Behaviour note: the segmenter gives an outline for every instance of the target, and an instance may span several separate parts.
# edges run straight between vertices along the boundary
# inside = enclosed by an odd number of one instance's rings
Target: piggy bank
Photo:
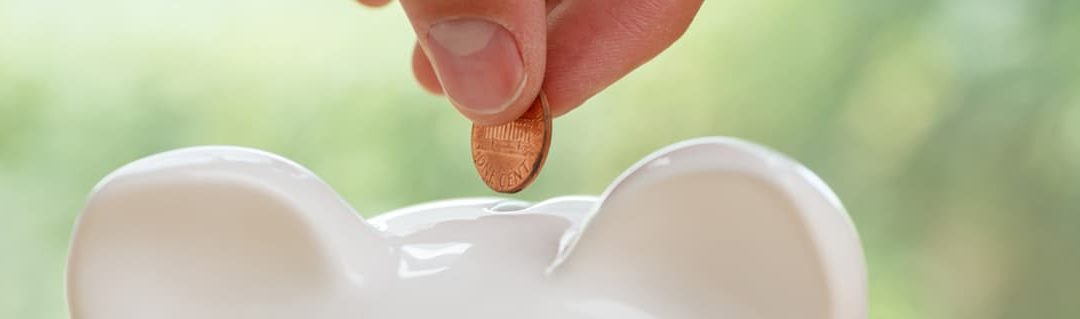
[[[455,199],[406,207],[365,221],[326,184],[308,170],[284,158],[256,150],[232,147],[199,147],[168,152],[133,162],[106,177],[93,191],[79,219],[70,251],[67,279],[68,298],[72,319],[221,318],[307,318],[330,319],[452,318],[688,319],[733,318],[859,319],[867,316],[866,268],[858,236],[839,200],[817,176],[788,158],[751,143],[725,138],[706,138],[680,143],[660,150],[631,167],[601,195],[562,197],[534,203],[494,198]]]

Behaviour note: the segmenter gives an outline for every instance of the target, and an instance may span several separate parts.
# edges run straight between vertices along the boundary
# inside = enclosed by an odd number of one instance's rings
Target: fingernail
[[[462,18],[437,23],[429,29],[428,54],[445,93],[457,107],[479,114],[494,114],[505,110],[522,93],[526,76],[520,51],[511,33],[502,26],[492,22],[473,18]]]

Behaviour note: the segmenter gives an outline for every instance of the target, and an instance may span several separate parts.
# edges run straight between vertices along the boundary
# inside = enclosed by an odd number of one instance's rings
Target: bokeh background
[[[558,122],[546,173],[520,198],[535,200],[565,194],[597,194],[626,167],[653,150],[684,139],[712,135],[735,136],[768,145],[799,160],[822,176],[844,200],[862,236],[871,270],[871,318],[1080,318],[1080,0],[709,0],[686,36],[667,52]],[[469,124],[440,98],[426,94],[412,81],[409,58],[414,37],[399,7],[369,10],[345,0],[95,0],[0,0],[0,318],[67,318],[62,279],[70,229],[90,188],[110,171],[141,156],[181,147],[205,144],[235,144],[265,149],[298,161],[322,176],[365,216],[415,203],[453,197],[491,195],[475,177],[468,150]]]

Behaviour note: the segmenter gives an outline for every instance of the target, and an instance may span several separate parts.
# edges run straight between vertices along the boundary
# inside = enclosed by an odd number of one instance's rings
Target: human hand
[[[489,125],[506,123],[520,117],[543,88],[554,116],[565,114],[666,49],[685,32],[704,0],[400,0],[418,36],[418,43],[413,52],[413,65],[415,76],[423,87],[437,94],[444,94],[459,111],[476,123]],[[369,6],[384,6],[390,0],[357,0]]]

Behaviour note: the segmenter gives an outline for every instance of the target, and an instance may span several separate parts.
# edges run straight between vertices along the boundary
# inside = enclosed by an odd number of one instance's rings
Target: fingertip
[[[537,94],[523,94],[521,98],[515,103],[500,112],[491,114],[480,114],[473,112],[466,108],[454,105],[460,112],[476,124],[484,126],[495,125],[499,125],[511,122],[517,119],[523,115],[533,103],[538,96]]]
[[[539,92],[535,91],[521,91],[521,97],[517,100],[521,103],[514,103],[510,105],[503,111],[492,114],[484,114],[473,112],[468,108],[464,108],[450,100],[456,110],[474,123],[481,125],[497,125],[510,122],[519,118],[528,108]],[[412,63],[414,75],[423,89],[433,94],[444,96],[445,92],[429,59],[418,42],[414,48],[412,59]]]
[[[464,107],[452,99],[448,99],[456,110],[474,123],[482,125],[497,125],[507,123],[516,119],[524,113],[538,94],[539,84],[535,85],[523,85],[519,90],[518,97],[507,105],[505,109],[494,113],[487,113],[475,112],[472,108]],[[430,59],[418,42],[414,47],[412,58],[412,64],[414,75],[421,86],[427,91],[436,95],[445,96],[445,91]]]
[[[555,118],[559,117],[568,113],[584,102],[584,100],[575,104],[568,99],[568,95],[561,91],[557,90],[547,90],[546,88],[544,93],[549,105],[550,112],[552,117]]]
[[[544,1],[466,0],[431,1],[427,0],[403,0],[401,3],[416,31],[421,50],[413,54],[414,73],[425,88],[443,93],[457,110],[475,123],[485,125],[502,124],[513,120],[525,112],[539,91],[544,78],[546,54],[546,10]]]
[[[427,91],[436,95],[444,95],[444,91],[428,58],[418,43],[414,47],[412,59],[412,64],[414,75],[421,86]]]

